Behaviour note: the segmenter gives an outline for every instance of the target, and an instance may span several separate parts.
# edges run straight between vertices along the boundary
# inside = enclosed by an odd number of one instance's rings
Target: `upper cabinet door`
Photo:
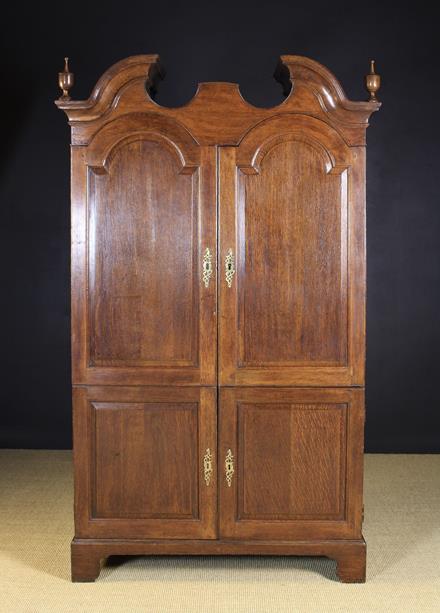
[[[74,383],[216,385],[216,373],[216,260],[216,148],[200,147],[184,128],[175,122],[150,114],[120,116],[100,129],[87,147],[73,147],[73,234],[72,238],[73,274],[73,347]]]
[[[249,131],[238,147],[222,148],[220,152],[220,301],[220,383],[224,385],[359,385],[363,384],[364,336],[364,148],[348,147],[340,135],[328,125],[312,117],[298,114],[271,118]]]

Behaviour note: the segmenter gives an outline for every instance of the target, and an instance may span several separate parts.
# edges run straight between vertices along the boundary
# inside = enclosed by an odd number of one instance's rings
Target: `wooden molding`
[[[381,107],[381,103],[376,100],[357,102],[348,99],[340,83],[330,71],[316,61],[301,56],[291,55],[281,56],[274,74],[276,80],[282,84],[286,99],[280,104],[271,108],[262,108],[252,105],[243,98],[238,84],[218,82],[200,83],[193,98],[183,106],[172,108],[160,106],[152,99],[158,83],[166,75],[157,55],[140,55],[127,58],[117,63],[107,70],[99,80],[87,100],[58,99],[54,103],[67,114],[72,130],[72,144],[86,145],[104,125],[122,115],[135,112],[155,112],[161,117],[169,117],[182,124],[199,144],[210,145],[237,145],[248,131],[258,123],[274,116],[296,113],[317,118],[335,128],[349,146],[365,145],[365,133],[370,115]]]
[[[158,82],[164,78],[165,73],[163,68],[160,64],[158,55],[136,55],[121,60],[108,69],[101,77],[96,84],[87,100],[67,100],[60,98],[54,102],[57,107],[65,111],[70,121],[89,121],[99,117],[112,106],[119,93],[131,82],[139,80],[144,82],[147,96],[154,95]]]
[[[71,546],[72,552],[72,581],[93,582],[99,574],[103,560],[112,555],[267,555],[324,556],[335,560],[337,564],[336,573],[342,582],[365,583],[366,565],[366,545],[363,538],[357,540],[280,541],[262,541],[202,540],[155,540],[93,539],[74,539]]]

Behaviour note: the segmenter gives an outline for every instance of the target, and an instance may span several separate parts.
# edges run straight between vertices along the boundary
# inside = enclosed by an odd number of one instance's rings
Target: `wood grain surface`
[[[287,98],[274,108],[257,108],[244,100],[236,83],[201,83],[190,103],[174,109],[155,104],[153,94],[165,73],[157,55],[139,55],[122,60],[105,72],[86,101],[59,99],[55,104],[66,112],[72,132],[72,359],[75,478],[75,538],[72,544],[72,580],[95,580],[103,558],[113,554],[238,554],[325,555],[336,558],[341,581],[365,581],[365,544],[361,534],[364,408],[365,316],[365,134],[370,114],[380,109],[379,101],[351,102],[333,74],[320,64],[302,56],[282,55],[274,73]]]

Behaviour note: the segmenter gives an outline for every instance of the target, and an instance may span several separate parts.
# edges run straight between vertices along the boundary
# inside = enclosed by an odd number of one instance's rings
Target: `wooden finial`
[[[366,89],[370,94],[370,101],[377,101],[376,92],[380,89],[381,80],[380,75],[376,74],[375,69],[375,60],[370,60],[370,74],[366,75],[365,80]]]
[[[64,61],[65,63],[63,72],[58,72],[58,80],[59,86],[63,92],[60,98],[65,101],[70,100],[69,91],[74,83],[74,74],[69,71],[68,62],[69,58],[65,56]]]

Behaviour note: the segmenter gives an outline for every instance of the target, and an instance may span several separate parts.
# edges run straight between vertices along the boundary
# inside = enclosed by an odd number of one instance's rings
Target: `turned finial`
[[[65,101],[70,100],[69,91],[74,83],[74,74],[69,71],[68,61],[69,57],[65,57],[64,60],[65,63],[63,72],[58,72],[58,80],[59,86],[63,92],[60,98]]]
[[[381,80],[380,75],[376,74],[375,69],[375,60],[370,60],[370,74],[366,75],[365,82],[366,88],[370,94],[370,101],[377,101],[376,92],[380,89]]]

